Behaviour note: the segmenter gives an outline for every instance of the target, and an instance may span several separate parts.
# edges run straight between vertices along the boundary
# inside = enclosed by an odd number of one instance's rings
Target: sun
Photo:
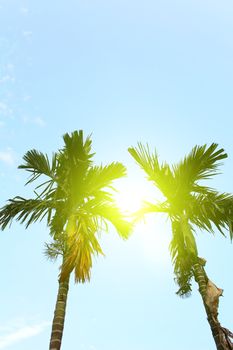
[[[144,198],[143,197],[144,195],[142,189],[138,190],[123,186],[123,188],[121,188],[119,192],[118,192],[114,195],[117,206],[119,207],[124,214],[128,214],[128,215],[132,214],[138,210],[139,210],[142,204]]]
[[[119,185],[116,187],[117,191],[114,195],[115,200],[117,205],[125,215],[131,215],[142,207],[144,201],[155,202],[158,197],[158,194],[155,187],[152,184],[144,182],[138,182],[126,181],[121,180],[123,181],[117,184]]]
[[[135,233],[134,238],[137,243],[135,244],[139,245],[145,260],[150,264],[164,266],[169,262],[169,252],[168,248],[169,244],[169,237],[167,229],[161,231],[161,227],[166,226],[165,218],[160,216],[162,214],[152,214],[147,215],[135,225],[134,229]],[[138,180],[134,182],[131,180],[125,179],[118,183],[117,188],[116,186],[117,191],[114,196],[117,206],[121,209],[122,213],[130,218],[130,216],[142,207],[144,201],[155,203],[164,200],[163,196],[161,194],[153,184],[149,183],[144,180],[140,181]]]

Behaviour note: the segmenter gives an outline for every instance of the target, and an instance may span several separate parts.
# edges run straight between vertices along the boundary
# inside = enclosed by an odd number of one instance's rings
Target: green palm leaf
[[[202,146],[195,146],[187,156],[179,163],[173,166],[174,175],[181,184],[190,190],[190,186],[194,185],[198,181],[207,179],[218,174],[219,173],[218,169],[221,164],[221,160],[227,158],[227,155],[222,148],[218,150],[218,144],[212,143],[208,148],[206,144]]]
[[[25,163],[19,167],[29,172],[31,176],[27,184],[37,179],[42,175],[48,176],[49,180],[43,182],[37,186],[34,192],[36,196],[35,199],[27,199],[18,196],[10,200],[0,211],[0,225],[3,230],[11,223],[14,218],[27,226],[46,217],[53,241],[47,245],[47,256],[56,258],[59,254],[63,254],[64,262],[61,274],[61,278],[69,275],[74,269],[76,281],[83,281],[89,279],[92,262],[92,255],[103,254],[96,235],[99,231],[108,229],[108,225],[112,224],[122,238],[128,238],[132,225],[124,219],[122,214],[116,206],[112,197],[114,180],[126,175],[126,169],[121,163],[115,162],[105,166],[93,166],[90,137],[84,139],[82,130],[64,135],[64,147],[57,153],[53,155],[51,165],[47,155],[35,150],[28,151],[23,158]],[[68,228],[72,221],[72,229]]]
[[[132,147],[128,149],[129,152],[142,169],[145,171],[148,177],[148,180],[153,182],[163,194],[167,198],[173,197],[176,190],[175,181],[172,171],[167,163],[159,164],[158,157],[156,151],[154,153],[150,153],[148,145],[144,146],[140,143],[138,143],[138,148],[134,148]]]
[[[206,144],[202,146],[195,146],[188,155],[180,162],[170,167],[167,163],[160,164],[156,153],[150,153],[148,145],[146,147],[139,143],[137,148],[129,148],[130,153],[147,175],[149,180],[153,182],[164,195],[166,197],[166,201],[154,204],[150,203],[145,203],[143,207],[137,214],[140,217],[147,213],[158,212],[166,213],[171,220],[173,236],[170,247],[176,279],[180,287],[179,294],[184,295],[191,291],[191,282],[192,271],[191,267],[197,256],[197,249],[194,235],[193,234],[194,230],[193,225],[213,233],[215,227],[224,236],[227,228],[231,239],[233,238],[233,196],[228,194],[219,193],[208,187],[204,186],[199,183],[201,180],[205,180],[219,173],[218,170],[222,160],[228,156],[221,147],[219,150],[217,143],[212,143],[208,148]]]
[[[105,166],[93,166],[91,147],[92,143],[90,137],[84,139],[82,130],[63,135],[64,147],[54,154],[50,163],[47,155],[35,150],[28,151],[24,157],[24,164],[19,167],[28,171],[31,175],[27,183],[31,183],[42,175],[49,177],[36,187],[34,193],[36,199],[27,199],[18,196],[10,200],[0,211],[0,223],[1,229],[5,229],[14,218],[21,223],[25,223],[27,228],[30,224],[46,217],[48,226],[50,230],[51,242],[46,244],[46,256],[53,260],[62,255],[61,270],[59,280],[58,303],[56,304],[52,329],[50,347],[54,347],[53,343],[61,343],[62,333],[59,328],[59,339],[56,331],[57,325],[64,327],[65,308],[70,275],[74,270],[75,282],[84,282],[90,279],[93,257],[103,253],[98,238],[100,231],[107,231],[109,223],[113,225],[122,238],[127,238],[131,229],[131,224],[124,217],[113,201],[112,194],[114,190],[113,181],[126,175],[126,168],[120,163],[115,162]],[[63,310],[61,314],[60,294],[64,298],[62,302]]]
[[[112,183],[113,181],[122,177],[126,176],[126,169],[123,165],[123,164],[116,162],[114,162],[110,164],[105,166],[94,166],[89,169],[85,178],[83,189],[87,193],[90,195],[95,195],[100,189],[107,188],[112,188]]]
[[[55,209],[54,201],[46,201],[39,199],[26,199],[22,197],[18,196],[9,200],[8,204],[3,207],[0,211],[0,226],[3,231],[7,226],[11,224],[11,223],[14,218],[21,223],[25,223],[26,228],[31,224],[39,220],[42,220],[47,214],[48,218],[49,218],[53,209]]]
[[[82,199],[85,178],[92,164],[92,158],[94,154],[89,152],[91,152],[91,141],[88,136],[84,141],[82,130],[73,132],[71,135],[67,134],[66,133],[63,137],[65,144],[64,148],[59,152],[57,159],[56,176],[58,185],[57,194],[58,198],[69,198],[72,203],[79,201]]]
[[[232,233],[233,217],[233,195],[226,193],[220,193],[213,191],[205,194],[201,194],[193,195],[187,206],[187,212],[189,216],[190,221],[201,229],[206,230],[210,232],[214,232],[213,224],[217,228],[219,232],[225,236],[226,229],[229,229],[230,239],[233,239]]]
[[[84,283],[85,281],[90,280],[92,264],[92,257],[103,253],[95,233],[99,232],[98,231],[98,223],[94,218],[89,215],[83,215],[77,218],[78,223],[75,227],[74,231],[68,236],[66,240],[67,246],[66,252],[64,256],[64,260],[61,268],[60,279],[61,281],[65,280],[70,273],[74,270],[75,277],[75,281]]]
[[[93,157],[94,153],[91,154],[91,148],[92,142],[89,135],[84,141],[83,134],[83,130],[78,130],[80,131],[73,131],[70,136],[67,132],[63,137],[63,138],[65,145],[63,149],[63,151],[67,156],[71,163],[72,162],[76,164],[77,160],[82,161],[86,161],[87,158],[90,159]]]
[[[28,184],[37,179],[40,175],[45,175],[49,177],[53,180],[55,180],[55,176],[54,172],[56,167],[56,154],[53,155],[51,165],[50,164],[47,154],[44,154],[34,149],[29,151],[24,155],[23,159],[26,162],[18,167],[20,169],[24,169],[29,172],[31,173],[31,175],[27,183],[25,184]]]
[[[197,249],[191,226],[187,222],[172,221],[172,233],[173,231],[172,239],[170,243],[170,250],[173,263],[174,267],[175,279],[179,287],[177,294],[180,296],[189,296],[192,290],[191,285],[191,280],[193,276],[192,271],[192,267],[194,262],[197,258]]]
[[[97,197],[88,201],[82,206],[82,210],[105,223],[106,230],[108,227],[108,223],[110,223],[114,226],[118,233],[122,238],[127,239],[132,231],[132,225],[129,221],[125,220],[119,208],[115,204],[113,199],[108,198],[108,200],[103,200]]]

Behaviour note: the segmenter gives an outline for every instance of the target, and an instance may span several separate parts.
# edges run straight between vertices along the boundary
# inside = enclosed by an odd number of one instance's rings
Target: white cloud
[[[15,159],[14,155],[11,149],[7,149],[6,151],[0,151],[0,161],[2,161],[7,164],[9,165],[13,165],[15,160]]]
[[[8,333],[0,336],[0,349],[4,349],[14,344],[23,340],[37,335],[43,332],[50,324],[49,322],[42,322],[42,323],[30,326],[23,326]]]
[[[7,109],[7,105],[5,103],[1,102],[0,103],[0,111],[6,111]]]
[[[31,96],[29,95],[24,95],[23,97],[23,101],[26,102],[30,100],[31,98]]]
[[[8,116],[12,115],[12,111],[13,112],[11,108],[5,103],[0,101],[0,115]]]
[[[41,127],[44,127],[46,124],[44,120],[40,117],[35,117],[37,118],[33,118],[35,119],[33,120],[35,124]]]
[[[46,123],[43,118],[39,117],[40,116],[32,118],[31,118],[27,116],[25,116],[22,118],[24,123],[27,124],[34,124],[41,127],[45,127],[46,125]]]
[[[14,69],[15,69],[15,65],[11,63],[7,63],[5,67],[7,68],[5,69],[11,73],[13,73]]]
[[[15,82],[15,78],[12,76],[8,74],[7,74],[1,78],[0,77],[0,81],[1,85],[2,83],[11,82]]]
[[[8,63],[3,66],[2,73],[0,77],[0,84],[9,83],[14,83],[15,81],[15,75],[14,73],[15,69],[15,65],[11,63]]]
[[[32,36],[32,31],[28,30],[24,30],[22,33],[22,34],[26,39],[30,39]]]
[[[29,13],[29,9],[27,7],[23,7],[23,5],[20,9],[21,14],[26,15]]]

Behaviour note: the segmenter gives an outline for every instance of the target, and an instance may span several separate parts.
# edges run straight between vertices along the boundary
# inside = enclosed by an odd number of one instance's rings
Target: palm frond
[[[56,209],[53,215],[50,219],[49,221],[50,235],[55,241],[58,240],[58,242],[61,238],[65,240],[65,236],[63,234],[64,230],[65,232],[66,223],[67,223],[70,212],[66,202],[64,201],[56,201]]]
[[[113,181],[125,175],[127,169],[120,163],[114,162],[106,166],[93,166],[90,136],[84,139],[82,129],[73,133],[64,135],[64,147],[54,154],[50,165],[47,154],[32,150],[26,153],[23,164],[19,168],[24,169],[31,174],[27,184],[32,182],[42,175],[50,177],[35,188],[36,199],[27,199],[18,196],[10,200],[0,211],[0,228],[5,229],[14,218],[28,227],[30,224],[47,217],[47,223],[50,229],[50,234],[53,242],[46,244],[46,253],[49,258],[55,259],[61,254],[63,258],[60,279],[65,278],[74,270],[76,281],[83,282],[90,279],[93,256],[103,253],[97,237],[101,229],[107,230],[108,224],[112,224],[123,239],[128,237],[132,226],[130,222],[125,219],[120,211],[116,206],[111,194],[113,190]]]
[[[138,147],[132,147],[128,148],[128,150],[131,155],[140,166],[146,173],[148,176],[149,180],[153,180],[154,174],[155,173],[160,172],[160,165],[158,160],[158,156],[156,152],[156,150],[152,155],[150,151],[147,143],[146,146],[143,146],[142,143],[138,143]]]
[[[105,166],[93,166],[89,169],[84,182],[84,190],[87,195],[92,195],[97,193],[95,192],[104,188],[112,188],[112,183],[113,181],[122,177],[126,176],[126,169],[124,165],[118,162],[114,162],[110,164]]]
[[[59,239],[61,240],[56,239],[55,241],[49,243],[45,243],[45,249],[44,253],[46,257],[52,261],[56,261],[59,256],[63,256],[64,254],[64,243],[65,243],[64,239]]]
[[[3,231],[7,226],[11,224],[11,223],[14,218],[21,223],[25,223],[27,229],[30,224],[43,219],[46,215],[50,218],[51,212],[55,207],[55,206],[53,201],[44,201],[40,199],[26,199],[22,197],[18,196],[9,200],[7,204],[1,208],[0,213],[0,226]]]
[[[111,223],[115,228],[120,236],[124,239],[128,238],[132,230],[132,223],[126,219],[120,210],[116,205],[114,200],[108,195],[107,197],[100,197],[96,196],[95,198],[91,198],[83,204],[80,210],[84,213],[86,213],[98,219],[98,223],[101,221],[105,223],[106,230],[108,227],[108,223]]]
[[[78,160],[86,161],[87,155],[90,160],[94,154],[90,154],[92,142],[90,136],[88,136],[84,141],[83,134],[83,130],[78,130],[80,131],[75,130],[77,131],[72,132],[70,136],[67,132],[63,137],[64,142],[66,147],[62,150],[65,150],[70,160],[73,159],[74,163]]]
[[[83,130],[75,131],[70,134],[66,133],[63,137],[65,145],[60,154],[60,162],[63,167],[67,167],[74,171],[79,171],[84,168],[83,174],[91,163],[91,159],[95,153],[91,153],[91,146],[92,142],[89,136],[84,141],[83,137]]]
[[[67,132],[63,137],[65,144],[64,148],[59,152],[58,158],[58,164],[56,170],[56,174],[58,185],[58,196],[63,197],[73,197],[71,201],[75,201],[75,198],[79,197],[83,191],[84,181],[86,175],[88,170],[92,163],[92,158],[94,154],[90,153],[91,149],[91,141],[89,137],[85,140],[83,138],[83,130],[73,132],[70,136]]]
[[[141,220],[146,214],[161,213],[169,214],[170,212],[170,205],[168,201],[165,201],[160,203],[156,203],[156,204],[146,201],[144,201],[142,205],[141,209],[137,210],[133,215],[136,221]]]
[[[148,180],[153,182],[163,194],[166,198],[170,198],[174,196],[174,192],[176,191],[175,183],[173,174],[168,164],[164,163],[160,164],[158,158],[156,151],[154,153],[150,153],[148,145],[144,146],[140,143],[138,143],[138,148],[134,148],[132,147],[128,149],[128,150],[131,155],[148,176]]]
[[[222,148],[218,149],[218,144],[212,143],[208,148],[206,144],[199,146],[196,145],[186,157],[178,164],[173,166],[174,175],[179,182],[182,185],[183,189],[192,190],[192,186],[199,181],[208,179],[218,174],[219,173],[218,169],[223,159],[227,158],[227,155]]]
[[[101,254],[103,256],[103,252],[99,243],[95,235],[96,235],[98,227],[96,220],[87,215],[79,217],[78,223],[74,226],[74,230],[68,234],[66,239],[67,249],[64,255],[64,261],[61,267],[60,279],[61,281],[65,280],[68,275],[74,270],[75,276],[75,281],[84,283],[86,281],[90,280],[92,264],[92,260],[93,256]]]
[[[192,290],[191,285],[191,280],[193,276],[192,269],[193,262],[197,256],[197,250],[196,245],[191,226],[186,222],[186,223],[179,221],[172,221],[172,230],[173,236],[170,245],[170,250],[173,263],[174,267],[175,279],[179,287],[177,294],[180,296],[189,296]]]
[[[229,230],[230,239],[233,239],[232,233],[233,219],[233,195],[226,193],[220,193],[213,191],[206,194],[193,195],[187,207],[187,211],[191,222],[200,228],[208,231],[213,233],[214,229],[213,224],[221,234],[225,236],[226,230]]]
[[[55,176],[54,172],[56,167],[56,155],[55,153],[52,158],[52,162],[51,166],[47,155],[48,154],[44,154],[34,149],[29,151],[24,155],[23,160],[26,162],[18,167],[20,169],[24,169],[32,174],[26,184],[28,184],[32,182],[42,175],[45,175],[49,177],[54,181],[55,180]]]

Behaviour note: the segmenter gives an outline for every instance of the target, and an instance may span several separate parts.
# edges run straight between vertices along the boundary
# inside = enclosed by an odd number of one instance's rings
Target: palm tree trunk
[[[65,279],[67,280],[61,281],[59,279],[59,285],[57,299],[55,308],[51,334],[49,350],[60,350],[61,346],[65,318],[67,297],[69,286],[69,276]]]
[[[230,339],[233,335],[229,330],[221,326],[220,322],[218,320],[218,306],[219,298],[222,294],[222,290],[218,288],[209,280],[204,268],[204,263],[197,263],[193,265],[194,276],[197,283],[198,283],[199,289],[203,302],[207,316],[208,323],[209,323],[216,346],[217,350],[233,350],[233,344]]]

